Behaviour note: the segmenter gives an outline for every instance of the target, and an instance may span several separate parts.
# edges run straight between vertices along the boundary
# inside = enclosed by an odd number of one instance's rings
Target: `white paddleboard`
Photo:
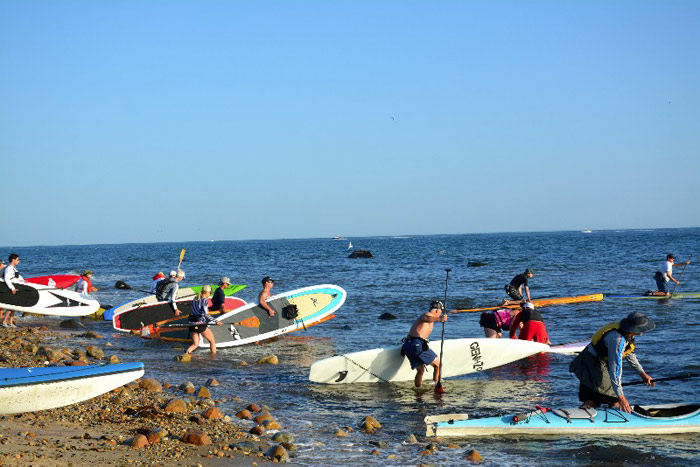
[[[4,281],[0,281],[0,308],[22,312],[56,316],[73,317],[87,316],[96,312],[100,307],[98,301],[89,296],[70,290],[65,290],[33,283],[21,282],[12,282],[18,293],[12,294]]]
[[[589,340],[574,342],[551,346],[547,351],[548,353],[569,354],[577,354],[584,350],[586,346],[591,342]]]
[[[401,356],[401,345],[385,348],[379,348],[332,357],[314,362],[310,368],[309,381],[327,384],[341,384],[398,381],[412,381],[417,373],[412,370],[408,359]],[[497,367],[542,352],[548,351],[550,347],[545,344],[521,340],[479,338],[445,339],[443,359],[443,378],[473,373]],[[439,356],[441,340],[429,342],[430,348]],[[432,377],[432,370],[427,371]]]

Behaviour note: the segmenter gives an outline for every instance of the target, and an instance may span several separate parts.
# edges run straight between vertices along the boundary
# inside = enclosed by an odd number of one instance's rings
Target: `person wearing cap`
[[[633,312],[620,321],[607,324],[596,331],[588,345],[570,364],[569,371],[575,374],[580,381],[579,390],[579,400],[583,403],[582,408],[598,407],[603,403],[631,414],[631,407],[623,392],[622,383],[622,360],[625,359],[640,376],[643,382],[648,386],[654,386],[653,378],[646,374],[635,353],[635,337],[653,330],[656,326],[652,320],[642,313],[638,312]]]
[[[179,288],[179,283],[185,278],[185,272],[180,269],[176,271],[171,271],[170,277],[160,282],[157,287],[156,298],[160,301],[167,301],[176,316],[180,316],[181,312],[177,307],[177,303],[176,301]]]
[[[416,387],[422,386],[426,365],[433,366],[433,380],[436,384],[439,380],[441,368],[441,363],[439,358],[436,353],[429,348],[428,340],[436,322],[446,322],[447,316],[443,314],[444,308],[444,304],[438,300],[431,302],[429,311],[421,315],[412,325],[407,336],[403,339],[403,343],[401,351],[402,355],[408,358],[412,369],[417,371],[414,381]]]
[[[516,332],[520,327],[520,332],[518,338],[521,340],[526,340],[551,345],[542,315],[537,311],[531,302],[526,302],[521,306],[521,310],[515,317],[511,323],[509,331],[509,336],[512,340],[516,338]]]
[[[152,277],[152,284],[150,289],[150,293],[154,295],[156,294],[158,284],[163,280],[165,279],[165,274],[162,272],[158,272],[157,274]]]
[[[226,277],[221,277],[219,284],[214,293],[212,298],[212,302],[211,311],[216,312],[225,313],[225,295],[224,290],[226,290],[230,284],[230,278]]]
[[[668,288],[668,282],[673,281],[677,286],[680,282],[673,277],[673,267],[675,263],[675,256],[672,254],[668,254],[665,261],[662,265],[661,269],[656,271],[654,278],[655,279],[658,291],[649,294],[655,296],[669,296],[671,293]],[[679,263],[679,265],[686,265],[690,263],[688,259],[685,263]]]
[[[504,300],[504,305],[516,304],[525,301],[525,297],[527,302],[531,301],[529,286],[529,281],[534,275],[534,270],[528,267],[524,272],[524,273],[516,275],[511,281],[510,283],[505,285],[505,293],[513,300]],[[523,288],[524,286],[525,296],[523,296]]]
[[[99,290],[91,284],[91,279],[93,276],[93,272],[90,270],[85,270],[82,274],[75,287],[75,291],[82,294],[88,294]]]
[[[270,307],[266,302],[270,297],[270,293],[274,285],[274,281],[269,276],[265,276],[262,280],[263,289],[259,295],[258,300],[259,306],[267,311],[268,315],[272,318],[275,314],[275,310]]]

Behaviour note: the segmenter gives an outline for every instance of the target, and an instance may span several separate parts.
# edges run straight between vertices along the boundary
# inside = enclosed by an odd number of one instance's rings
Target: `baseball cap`
[[[220,278],[220,284],[230,284],[230,278],[225,276]]]
[[[444,305],[442,301],[438,300],[435,300],[430,303],[430,309],[437,309],[444,310]]]
[[[275,281],[271,278],[272,277],[266,276],[262,279],[262,285],[265,285],[268,281],[273,282]]]

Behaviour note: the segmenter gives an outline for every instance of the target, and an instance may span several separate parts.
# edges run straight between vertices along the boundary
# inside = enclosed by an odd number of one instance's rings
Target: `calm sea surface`
[[[264,241],[217,241],[209,242],[1,248],[2,258],[15,251],[22,256],[20,270],[25,277],[74,272],[87,268],[94,269],[98,300],[104,304],[116,304],[142,296],[136,291],[115,290],[115,280],[123,280],[136,289],[148,289],[154,273],[176,268],[181,248],[188,250],[182,266],[188,274],[183,285],[215,283],[222,274],[231,277],[233,283],[249,284],[238,296],[250,302],[256,298],[263,275],[276,278],[274,293],[322,283],[333,283],[345,288],[349,297],[335,319],[263,346],[223,349],[213,359],[200,350],[191,364],[176,364],[172,358],[182,351],[160,342],[113,332],[109,322],[86,320],[85,325],[103,334],[122,361],[144,361],[148,375],[175,384],[190,380],[199,385],[213,375],[223,384],[214,390],[217,398],[239,397],[243,402],[225,402],[223,410],[231,414],[247,402],[266,403],[297,440],[296,463],[329,464],[414,465],[422,461],[446,465],[462,465],[465,451],[474,448],[484,455],[486,465],[539,465],[566,462],[577,465],[620,464],[700,465],[699,436],[537,439],[492,437],[455,440],[460,449],[442,448],[438,454],[424,459],[418,454],[425,446],[423,417],[430,414],[465,412],[472,417],[498,415],[539,405],[576,407],[578,382],[568,372],[569,356],[535,357],[475,375],[447,380],[443,397],[436,399],[431,389],[415,391],[410,383],[391,385],[322,386],[307,382],[311,362],[337,354],[398,344],[430,300],[445,297],[445,269],[450,267],[448,309],[495,305],[504,297],[503,285],[528,266],[537,272],[530,285],[533,298],[594,293],[641,293],[654,287],[653,274],[670,251],[682,262],[695,253],[695,261],[684,272],[678,292],[700,292],[700,229],[656,230],[455,235],[350,238],[346,240],[316,239]],[[670,301],[607,299],[602,302],[542,308],[553,344],[586,339],[601,325],[638,310],[657,321],[657,329],[639,339],[637,353],[648,374],[658,377],[700,369],[700,300],[676,300]],[[659,383],[655,390],[633,385],[625,391],[631,403],[700,401],[699,380]],[[446,325],[446,338],[483,337],[478,313],[451,315]],[[354,432],[347,438],[334,437],[337,427],[356,426],[365,415],[374,415],[385,427],[374,437]],[[375,254],[373,259],[349,259],[348,241]],[[18,318],[18,324],[46,324],[57,331],[60,318]],[[239,366],[240,359],[249,362],[274,352],[281,364]],[[370,456],[369,439],[388,443],[379,456]],[[403,442],[411,432],[417,435],[421,444],[409,445]],[[386,311],[398,317],[393,321],[377,320]],[[626,365],[625,380],[636,379],[636,374]],[[469,261],[484,261],[488,266],[467,267]],[[432,339],[440,338],[439,324]],[[674,269],[677,279],[683,268]]]

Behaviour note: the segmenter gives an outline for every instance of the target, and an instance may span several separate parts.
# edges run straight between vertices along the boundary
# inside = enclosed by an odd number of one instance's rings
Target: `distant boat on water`
[[[587,228],[586,228],[582,230],[582,233],[586,233],[588,234],[592,233],[592,230],[591,230]]]
[[[345,240],[345,238],[339,235],[335,235],[332,239],[333,240]]]

